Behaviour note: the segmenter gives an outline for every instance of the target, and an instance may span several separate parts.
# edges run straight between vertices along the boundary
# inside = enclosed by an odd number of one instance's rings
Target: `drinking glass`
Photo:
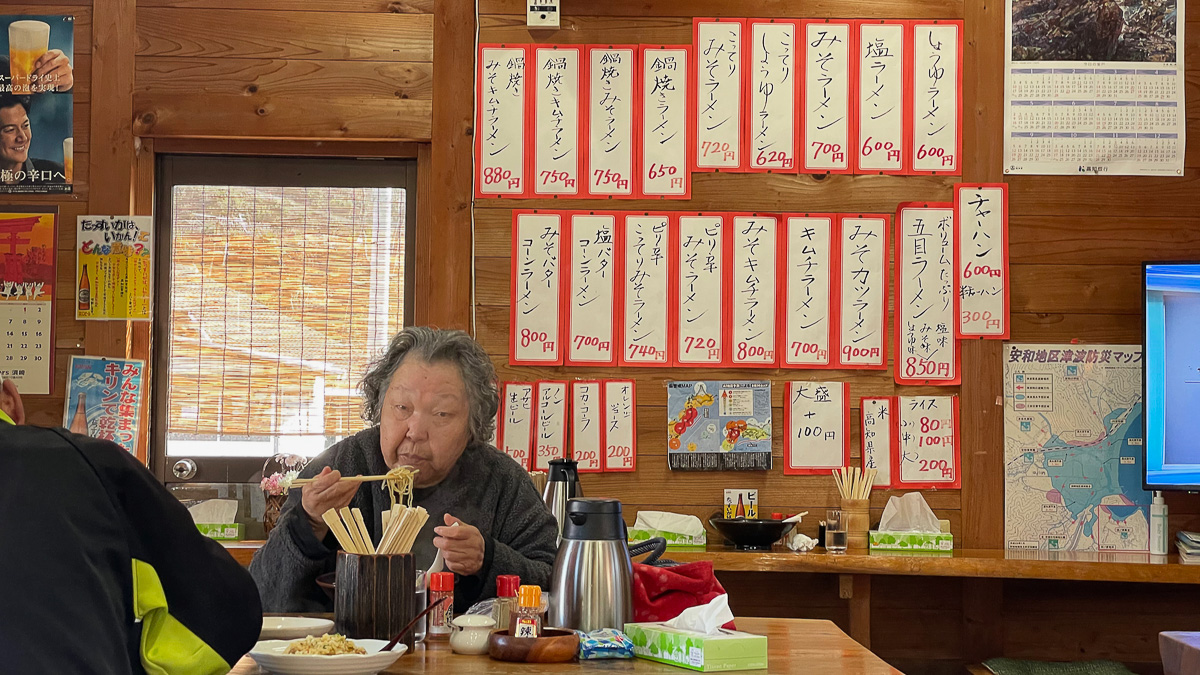
[[[73,137],[64,138],[63,145],[65,183],[73,183]]]
[[[847,524],[843,512],[839,509],[827,510],[825,535],[827,553],[842,554],[846,552],[848,541]]]
[[[38,58],[48,51],[48,45],[50,26],[45,22],[29,20],[14,21],[9,25],[10,73],[13,94],[28,95],[32,93],[32,79],[33,67]]]
[[[424,570],[418,570],[416,573],[416,592],[415,611],[419,613],[425,610],[427,605],[427,587]],[[422,643],[426,637],[428,616],[419,619],[414,629],[414,643]]]

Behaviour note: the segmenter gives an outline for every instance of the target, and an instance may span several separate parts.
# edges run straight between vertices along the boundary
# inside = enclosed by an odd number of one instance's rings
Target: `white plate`
[[[258,642],[249,654],[262,669],[277,675],[374,675],[387,668],[406,652],[407,647],[402,643],[395,646],[391,652],[379,652],[388,642],[383,640],[363,639],[353,639],[354,643],[368,652],[364,655],[350,654],[333,656],[321,655],[288,655],[283,653],[292,640],[267,640]]]
[[[283,640],[323,635],[331,631],[334,626],[334,622],[326,619],[303,617],[263,617],[260,640]]]

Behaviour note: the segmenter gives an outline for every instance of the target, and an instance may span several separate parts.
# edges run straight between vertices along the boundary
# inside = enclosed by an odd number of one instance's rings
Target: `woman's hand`
[[[323,540],[328,532],[328,528],[321,515],[331,508],[338,509],[349,505],[359,486],[358,482],[340,483],[341,473],[326,466],[310,483],[301,487],[302,493],[301,502],[317,540]]]
[[[447,513],[444,518],[445,526],[435,527],[434,532],[437,536],[433,543],[442,553],[447,568],[451,571],[464,576],[474,575],[480,571],[484,560],[485,546],[484,538],[477,528],[466,523]]]
[[[73,86],[73,70],[67,56],[61,50],[55,49],[44,53],[34,63],[32,74],[32,81],[36,86],[39,82],[44,89],[35,87],[35,91],[54,91],[63,92],[71,90]]]

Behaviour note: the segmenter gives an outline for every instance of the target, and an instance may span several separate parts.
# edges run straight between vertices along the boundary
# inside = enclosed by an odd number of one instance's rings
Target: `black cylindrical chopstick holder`
[[[415,560],[411,553],[387,555],[359,555],[338,551],[336,564],[335,631],[350,638],[391,640],[416,614],[415,579]],[[414,631],[410,629],[401,640],[411,650],[414,645]]]

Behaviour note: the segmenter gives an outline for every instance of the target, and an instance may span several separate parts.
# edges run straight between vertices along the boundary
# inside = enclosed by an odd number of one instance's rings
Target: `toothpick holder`
[[[843,498],[840,503],[843,516],[846,522],[847,538],[847,550],[867,551],[868,547],[870,520],[870,499],[849,499]]]
[[[373,555],[359,555],[338,551],[336,564],[335,631],[350,638],[391,640],[417,614],[415,589],[416,581],[415,561],[413,554]],[[400,640],[412,651],[414,645],[414,630],[410,628]]]

